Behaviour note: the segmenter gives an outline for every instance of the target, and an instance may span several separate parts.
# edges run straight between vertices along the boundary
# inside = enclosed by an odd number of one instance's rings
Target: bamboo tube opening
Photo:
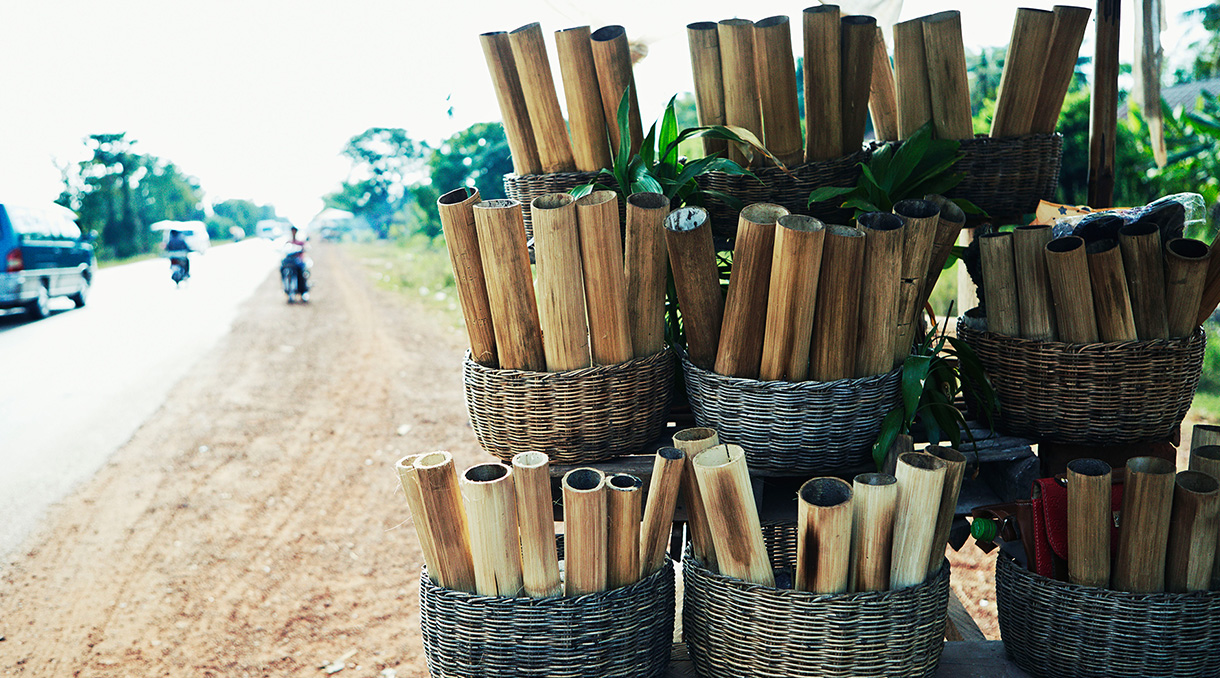
[[[672,211],[666,218],[664,225],[669,230],[677,232],[686,232],[694,230],[705,224],[708,218],[708,213],[703,208],[697,207],[684,207]]]
[[[549,463],[549,457],[545,453],[534,451],[519,453],[513,457],[512,462],[514,466],[526,469],[532,469],[540,467]]]
[[[640,192],[631,194],[627,199],[627,204],[644,209],[660,209],[669,207],[669,199],[662,194],[650,192]]]
[[[1119,231],[1120,235],[1133,236],[1131,237],[1152,235],[1154,233],[1159,233],[1159,227],[1155,222],[1149,221],[1138,221],[1121,227]]]
[[[657,455],[669,461],[674,461],[685,458],[685,453],[681,450],[675,447],[662,447],[657,450]]]
[[[1085,247],[1085,241],[1081,238],[1077,236],[1064,236],[1051,241],[1046,246],[1046,251],[1053,253],[1068,253],[1080,248]]]
[[[1204,445],[1192,447],[1191,452],[1191,457],[1198,457],[1199,459],[1214,462],[1220,464],[1220,445]]]
[[[897,479],[889,473],[863,473],[853,478],[853,517],[849,590],[854,592],[887,590],[889,586],[890,563],[895,513],[898,494]]]
[[[1210,249],[1206,244],[1199,240],[1183,238],[1176,238],[1170,241],[1166,246],[1168,253],[1185,259],[1194,260],[1207,259],[1210,254]]]
[[[477,195],[477,190],[472,188],[462,187],[450,191],[442,195],[438,199],[438,205],[452,205],[459,204],[465,201],[469,198]]]
[[[831,477],[818,477],[805,482],[798,491],[798,547],[795,588],[818,593],[841,593],[847,591],[849,581],[852,529],[852,489],[844,480]]]
[[[1174,462],[1164,459],[1156,457],[1136,457],[1129,460],[1126,467],[1129,474],[1133,472],[1139,473],[1157,475],[1171,475],[1175,473],[1176,469]]]
[[[417,469],[430,469],[442,466],[452,461],[452,456],[449,452],[443,451],[421,454],[416,458],[415,465]]]
[[[605,481],[605,476],[603,472],[599,470],[588,468],[580,468],[568,472],[563,478],[563,485],[572,491],[581,492],[594,492],[601,489]]]
[[[786,16],[773,16],[755,22],[755,26],[761,28],[767,28],[789,23],[789,18]]]
[[[869,486],[886,486],[895,484],[897,481],[893,475],[886,473],[866,473],[855,476],[854,481]]]
[[[900,217],[894,214],[882,212],[871,212],[860,215],[857,221],[860,227],[871,230],[888,231],[902,228],[904,223]]]
[[[940,211],[938,204],[929,200],[917,199],[905,199],[894,204],[894,213],[903,217],[910,219],[927,219],[938,215]]]
[[[616,490],[625,491],[635,490],[642,486],[642,481],[634,475],[619,473],[610,477],[609,482],[609,487]]]
[[[780,217],[790,214],[788,209],[776,204],[766,203],[753,203],[742,209],[740,213],[740,218],[756,224],[772,224],[778,221]]]
[[[924,196],[924,200],[932,203],[939,209],[939,219],[956,224],[964,224],[966,220],[966,215],[962,208],[951,200],[943,196],[931,194]]]
[[[575,202],[576,199],[570,194],[566,193],[551,193],[534,198],[531,204],[531,210],[537,210],[556,209],[564,207]]]
[[[1093,477],[1101,476],[1112,473],[1112,469],[1110,465],[1102,460],[1089,458],[1081,458],[1072,461],[1067,464],[1067,469],[1078,475]]]
[[[801,499],[813,506],[825,508],[838,506],[850,500],[852,496],[851,486],[839,478],[821,477],[811,479],[802,485],[798,494]]]
[[[1208,494],[1220,491],[1220,481],[1214,478],[1210,475],[1199,471],[1185,471],[1178,474],[1175,481],[1178,487],[1187,492],[1194,494]]]
[[[776,221],[777,225],[786,229],[801,232],[816,232],[825,228],[825,224],[817,218],[805,215],[793,214],[786,214],[779,217]]]
[[[474,483],[484,483],[497,481],[509,475],[511,471],[508,467],[501,463],[492,462],[473,466],[466,470],[463,476],[467,481]]]
[[[582,207],[592,207],[602,205],[612,200],[616,200],[618,196],[614,191],[606,190],[598,190],[592,192],[587,195],[582,197],[577,200],[577,204]]]
[[[674,434],[673,438],[675,442],[685,442],[692,443],[717,439],[717,433],[714,429],[706,427],[695,427],[681,430]]]

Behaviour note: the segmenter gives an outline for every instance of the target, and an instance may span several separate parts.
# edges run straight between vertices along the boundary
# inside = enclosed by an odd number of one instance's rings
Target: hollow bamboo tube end
[[[745,451],[738,445],[724,444],[706,449],[694,456],[693,463],[700,488],[705,500],[704,504],[712,537],[714,541],[719,570],[725,575],[767,586],[775,586],[774,573],[771,567],[751,486]]]
[[[805,482],[798,491],[798,546],[797,550],[796,589],[819,593],[842,593],[848,590],[851,548],[852,512],[852,487],[839,478],[819,477]]]
[[[512,469],[499,461],[472,466],[464,471],[459,482],[468,518],[477,594],[493,596],[517,596],[523,587],[521,553]]]
[[[1202,444],[1192,443],[1190,454],[1190,470],[1197,470],[1207,473],[1220,480],[1220,444]],[[1196,425],[1195,439],[1199,440],[1200,436],[1198,431],[1201,425]]]
[[[1220,481],[1210,475],[1197,471],[1184,471],[1176,475],[1166,566],[1166,590],[1175,593],[1195,591],[1206,591],[1210,588],[1217,554],[1216,550],[1220,527]]]
[[[544,453],[535,451],[517,453],[512,459],[512,463],[518,510],[518,521],[521,545],[523,580],[525,595],[536,598],[559,596],[562,592],[555,541],[553,502],[549,472],[549,457]]]
[[[907,453],[899,456],[895,476],[898,482],[898,498],[891,555],[890,585],[893,590],[921,584],[926,578],[942,500],[947,464],[939,458],[924,453]]]
[[[810,216],[790,214],[778,217],[769,284],[760,373],[761,380],[803,381],[808,375],[809,349],[822,254],[825,224]]]
[[[675,447],[663,447],[658,449],[654,460],[652,476],[650,480],[640,536],[640,555],[641,577],[651,573],[663,564],[673,525],[673,517],[686,463],[686,455],[684,451]]]
[[[641,572],[640,557],[640,547],[642,508],[642,481],[635,475],[619,473],[607,478],[608,530],[608,561],[607,586],[612,589],[626,586],[638,581]]]
[[[714,544],[710,530],[705,506],[694,469],[693,457],[706,449],[719,445],[718,433],[713,429],[704,427],[695,427],[677,431],[673,437],[674,447],[683,450],[686,457],[682,470],[681,495],[688,517],[688,526],[693,554],[708,566],[714,568],[717,563]]]
[[[1176,238],[1165,244],[1166,271],[1166,295],[1169,336],[1175,338],[1190,336],[1198,325],[1197,318],[1202,301],[1211,253],[1207,244],[1196,239]]]
[[[606,478],[602,471],[591,468],[578,468],[567,472],[562,479],[565,526],[565,596],[576,596],[606,590],[608,578],[608,538]]]
[[[1077,236],[1067,236],[1054,239],[1045,246],[1044,251],[1055,311],[1058,335],[1061,341],[1069,343],[1097,343],[1099,335],[1084,240]]]
[[[1014,257],[1016,268],[1021,337],[1038,341],[1055,341],[1058,336],[1049,279],[1045,261],[1044,248],[1054,237],[1050,225],[1017,226],[1013,233]]]
[[[1169,337],[1165,282],[1165,264],[1159,228],[1154,223],[1141,221],[1121,227],[1119,231],[1119,240],[1138,339],[1142,340],[1165,339]]]
[[[1068,559],[1069,580],[1078,585],[1096,587],[1107,587],[1110,581],[1111,569],[1111,529],[1113,522],[1111,507],[1111,466],[1099,459],[1081,458],[1069,462],[1067,466],[1068,536]]]
[[[1138,337],[1120,249],[1117,240],[1106,238],[1086,244],[1090,280],[1100,340],[1104,342],[1135,341]]]
[[[1154,593],[1163,591],[1165,586],[1166,561],[1176,467],[1172,461],[1154,457],[1136,457],[1127,461],[1117,556],[1113,565],[1113,589],[1137,593]]]
[[[948,543],[949,535],[956,513],[961,488],[968,460],[961,452],[952,447],[937,445],[930,445],[924,449],[924,453],[942,460],[946,465],[945,477],[942,487],[941,501],[937,515],[937,523],[928,564],[928,571],[933,572],[939,569],[945,557],[945,548]]]
[[[733,267],[726,298],[714,371],[723,375],[757,379],[760,373],[766,323],[767,305],[777,218],[790,213],[787,209],[779,205],[767,203],[753,203],[740,211],[733,255]]]
[[[804,91],[806,132],[805,161],[810,162],[829,160],[843,155],[842,89],[840,8],[836,5],[817,5],[805,9],[802,14]]]
[[[853,480],[853,526],[849,590],[854,591],[882,591],[888,589],[894,518],[898,494],[897,478],[887,473],[867,473],[857,475]]]

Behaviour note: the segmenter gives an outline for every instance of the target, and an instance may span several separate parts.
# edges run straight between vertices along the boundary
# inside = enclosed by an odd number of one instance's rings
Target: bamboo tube
[[[687,34],[691,58],[698,122],[700,126],[725,125],[724,94],[721,67],[721,61],[717,23],[704,21],[687,24]],[[702,140],[705,156],[720,153],[723,158],[727,148],[727,142],[722,139],[714,139],[705,136]]]
[[[950,200],[941,195],[924,195],[924,199],[936,205],[940,211],[930,256],[928,272],[918,308],[923,308],[927,303],[956,244],[966,220],[964,211]]]
[[[1091,9],[1084,7],[1056,5],[1053,10],[1053,23],[1049,45],[1046,51],[1046,64],[1041,77],[1037,103],[1031,125],[1031,133],[1049,134],[1054,132],[1061,112],[1063,102],[1074,75],[1079,52],[1091,15]]]
[[[1220,446],[1220,425],[1199,424],[1195,424],[1192,430],[1191,447],[1191,451],[1207,446]],[[1217,467],[1217,479],[1220,480],[1220,467]],[[1197,470],[1192,465],[1191,470]]]
[[[825,226],[819,219],[801,215],[785,215],[778,218],[771,269],[760,376],[761,380],[803,381],[808,375],[809,350],[822,254]]]
[[[476,593],[476,580],[466,517],[452,456],[446,450],[419,455],[413,462],[413,474],[418,481],[427,526],[437,557],[436,573],[428,572],[447,589]]]
[[[893,475],[896,473],[897,462],[899,457],[903,454],[915,452],[914,447],[914,438],[908,434],[897,434],[888,451],[882,465],[881,472],[886,474]]]
[[[740,212],[733,254],[733,269],[726,298],[715,367],[716,372],[723,375],[758,379],[761,362],[766,322],[768,297],[777,219],[790,213],[785,207],[767,203],[754,203]]]
[[[822,262],[810,352],[809,376],[812,380],[829,381],[853,377],[855,372],[863,265],[865,234],[860,229],[839,225],[827,225],[824,238]]]
[[[841,32],[840,11],[838,5],[816,5],[803,10],[803,68],[806,132],[805,162],[829,160],[845,155],[842,145],[841,74]]]
[[[1088,204],[1095,207],[1112,207],[1115,181],[1115,141],[1117,130],[1120,28],[1121,0],[1098,0],[1096,13],[1095,52],[1093,63],[1093,76],[1090,82],[1090,152],[1088,182]]]
[[[438,198],[437,205],[466,329],[470,343],[472,359],[483,365],[494,367],[498,365],[493,324],[484,270],[479,251],[478,239],[472,207],[481,201],[478,189],[460,188],[448,192]]]
[[[608,505],[605,475],[599,470],[591,468],[578,468],[566,473],[562,480],[565,544],[565,578],[564,595],[575,596],[606,590],[608,581]]]
[[[1197,318],[1207,274],[1209,255],[1208,246],[1200,240],[1177,238],[1167,242],[1165,255],[1166,263],[1166,288],[1167,316],[1170,338],[1189,337],[1198,325]]]
[[[595,172],[611,166],[612,162],[605,118],[590,41],[590,29],[587,25],[555,32],[555,41],[571,131],[571,145],[576,169],[580,171]]]
[[[1175,469],[1173,462],[1155,457],[1136,457],[1127,461],[1117,555],[1113,565],[1113,589],[1137,593],[1155,593],[1164,591],[1166,557],[1174,489]]]
[[[1045,258],[1055,311],[1059,340],[1068,343],[1097,343],[1099,336],[1088,269],[1088,263],[1083,240],[1075,235],[1054,239],[1044,247]]]
[[[704,504],[721,574],[767,586],[775,586],[774,576],[769,560],[753,495],[744,450],[738,445],[717,445],[701,452],[693,458],[693,462],[699,487],[704,499]]]
[[[1193,430],[1191,448],[1189,459],[1189,470],[1203,472],[1220,482],[1220,426],[1196,424]],[[1210,589],[1215,590],[1220,590],[1220,553],[1217,553],[1216,561],[1213,566]],[[1220,527],[1217,527],[1217,540],[1220,545]]]
[[[754,42],[764,144],[779,161],[789,166],[800,165],[804,155],[804,150],[801,131],[789,20],[787,16],[773,16],[754,23]]]
[[[851,556],[853,506],[852,487],[839,478],[819,477],[805,482],[797,492],[798,504],[797,558],[794,587],[798,590],[832,594],[848,592]]]
[[[989,331],[1013,337],[1020,336],[1020,323],[1013,239],[1011,232],[996,232],[982,235],[979,239],[981,262],[987,312],[987,325]]]
[[[612,191],[601,190],[593,192],[577,200],[576,208],[579,231],[585,295],[593,363],[597,365],[612,365],[626,362],[633,357],[626,291],[626,280],[623,265],[623,254],[617,195]]]
[[[1121,252],[1115,240],[1103,239],[1086,246],[1090,280],[1098,329],[1099,339],[1104,342],[1134,341],[1137,337],[1131,302],[1128,293]]]
[[[421,455],[413,454],[402,458],[394,465],[411,513],[412,520],[430,576],[441,586],[446,586],[439,578],[439,559],[432,537],[423,502],[419,481],[414,471],[413,462]]]
[[[460,486],[470,531],[470,540],[477,594],[491,596],[518,596],[523,587],[521,548],[518,532],[518,519],[513,478],[511,468],[498,462],[473,465],[462,474]]]
[[[542,171],[548,173],[566,172],[575,169],[575,161],[565,122],[559,105],[542,31],[539,23],[531,23],[512,31],[509,36],[523,94],[538,150]]]
[[[630,154],[638,153],[643,139],[643,131],[630,47],[624,27],[617,25],[610,25],[598,29],[591,34],[591,43],[604,112],[613,152],[617,153],[620,146],[620,137],[617,116],[617,112],[625,92],[629,90],[629,106],[628,127],[630,134]]]
[[[662,566],[666,557],[666,550],[673,527],[674,512],[686,465],[686,454],[676,447],[661,447],[656,453],[645,506],[639,546],[641,571],[639,576],[646,576]]]
[[[877,140],[898,140],[898,109],[894,74],[887,48],[883,30],[879,24],[876,29],[869,101],[869,109]]]
[[[721,290],[710,220],[707,211],[697,207],[687,207],[672,211],[664,221],[667,248],[679,306],[681,310],[688,355],[693,364],[705,370],[711,370],[715,363],[724,311],[724,296]]]
[[[517,175],[527,175],[541,172],[541,163],[513,54],[508,33],[499,31],[481,34],[480,41],[492,80],[502,118],[514,170]]]
[[[1209,249],[1209,262],[1208,269],[1196,324],[1201,324],[1211,317],[1220,303],[1220,248],[1217,244],[1218,237]]]
[[[589,328],[586,317],[584,287],[581,265],[580,239],[577,224],[575,198],[565,193],[552,193],[535,198],[531,203],[537,273],[536,291],[541,332],[547,370],[557,372],[590,367]]]
[[[1068,567],[1070,583],[1086,586],[1104,588],[1109,586],[1111,570],[1111,530],[1113,523],[1111,504],[1111,467],[1102,460],[1083,458],[1070,461],[1067,466]]]
[[[549,472],[549,458],[542,452],[531,451],[519,453],[512,458],[514,484],[518,509],[518,522],[521,545],[523,581],[524,591],[527,596],[537,598],[557,596],[562,593],[555,539],[553,503]]]
[[[704,501],[695,472],[693,458],[701,452],[720,444],[716,431],[710,428],[697,427],[678,431],[673,437],[674,446],[682,450],[686,458],[682,471],[681,496],[687,515],[687,528],[694,555],[710,568],[715,568],[717,563],[715,549]]]
[[[945,556],[945,551],[953,521],[956,515],[958,501],[967,463],[966,457],[956,449],[945,446],[930,445],[925,449],[925,453],[937,458],[946,463],[946,467],[940,502],[928,565],[928,573],[939,571]]]
[[[888,590],[895,510],[897,505],[898,489],[896,478],[888,473],[867,473],[857,475],[853,482],[853,529],[851,547],[851,564],[849,590],[853,592]]]
[[[1119,239],[1137,336],[1142,340],[1168,338],[1168,319],[1165,300],[1165,281],[1164,264],[1159,228],[1152,222],[1139,222],[1122,227],[1119,232]]]
[[[902,589],[922,583],[928,574],[928,564],[933,547],[937,519],[942,498],[947,466],[944,461],[931,455],[907,453],[899,457],[895,474],[898,486],[898,492],[890,570],[890,589]]]
[[[481,259],[484,269],[500,365],[504,369],[544,371],[546,366],[539,319],[520,202],[509,199],[498,199],[476,203],[473,208]]]
[[[1018,7],[1001,78],[990,134],[994,138],[1026,135],[1030,133],[1048,60],[1048,52],[1056,16],[1050,11]]]
[[[756,73],[753,22],[743,19],[729,19],[718,22],[718,36],[720,45],[725,104],[726,124],[744,128],[760,139],[763,137],[759,92]],[[728,146],[728,158],[743,166],[750,164],[740,149],[733,145]]]
[[[894,213],[904,220],[904,244],[900,278],[897,341],[893,348],[895,363],[901,363],[910,352],[922,310],[919,303],[922,298],[933,244],[939,224],[939,208],[935,203],[924,200],[913,199],[900,201],[894,205]]]
[[[894,26],[894,68],[898,114],[899,139],[906,139],[933,118],[931,94],[922,23],[919,18],[899,23]]]
[[[1045,247],[1053,238],[1051,227],[1047,225],[1018,226],[1013,233],[1014,256],[1016,267],[1020,322],[1020,336],[1027,339],[1042,341],[1054,341],[1057,337],[1055,316],[1044,252]]]
[[[661,351],[665,344],[665,302],[667,270],[667,258],[664,223],[669,211],[669,200],[661,193],[634,193],[627,198],[624,266],[632,347],[635,357],[650,356]]]
[[[1209,591],[1217,552],[1217,539],[1220,526],[1220,483],[1212,476],[1196,471],[1183,471],[1176,476],[1170,525],[1166,569],[1166,592]]]
[[[637,582],[641,575],[641,558],[640,549],[643,497],[641,479],[633,475],[620,473],[611,476],[607,481],[608,541],[608,588],[619,588]]]
[[[874,46],[878,28],[874,16],[852,15],[841,18],[840,65],[841,69],[842,147],[844,154],[854,153],[862,148],[867,124],[868,107],[873,68]]]
[[[967,71],[965,61],[960,12],[953,10],[934,14],[921,18],[933,116],[937,137],[944,139],[972,139],[973,135]]]
[[[897,341],[901,266],[905,232],[901,218],[890,213],[872,212],[860,216],[857,221],[865,236],[859,315],[859,324],[854,376],[863,377],[889,372],[894,366],[894,347]]]

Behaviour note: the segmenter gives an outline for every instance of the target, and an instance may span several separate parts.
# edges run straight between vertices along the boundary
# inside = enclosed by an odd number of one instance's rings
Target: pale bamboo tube
[[[717,24],[709,21],[691,23],[687,25],[687,33],[692,66],[698,122],[700,126],[725,125],[724,94],[721,67],[721,60]],[[705,136],[702,140],[705,156],[718,152],[723,157],[727,149],[727,142],[722,139],[714,139]]]
[[[1104,588],[1109,587],[1111,568],[1111,532],[1113,517],[1111,508],[1112,474],[1110,465],[1098,459],[1081,458],[1067,463],[1068,569],[1071,583],[1086,586]]]
[[[540,371],[547,369],[520,201],[508,199],[498,199],[476,203],[473,208],[481,259],[486,277],[500,368]]]
[[[607,580],[608,588],[619,588],[637,582],[641,575],[641,558],[640,549],[643,497],[641,480],[633,475],[620,473],[609,477],[607,481],[608,545],[608,567]]]
[[[701,452],[712,447],[719,445],[718,434],[713,428],[697,427],[678,431],[673,437],[674,446],[683,451],[686,458],[682,471],[681,496],[687,515],[687,528],[694,555],[710,568],[715,568],[717,561],[715,549],[704,501],[695,472],[693,458]]]
[[[933,118],[931,94],[922,23],[919,18],[899,23],[894,26],[894,68],[898,115],[899,139],[906,139]]]
[[[890,563],[893,535],[894,519],[898,494],[898,485],[895,477],[887,473],[868,473],[857,475],[853,482],[853,529],[851,551],[850,592],[889,590]]]
[[[1020,321],[1020,336],[1027,339],[1042,341],[1054,341],[1057,337],[1056,324],[1048,274],[1045,261],[1044,248],[1054,238],[1050,225],[1018,226],[1013,233],[1014,255],[1016,268]]]
[[[890,570],[890,589],[901,589],[920,584],[926,579],[943,491],[947,465],[943,460],[927,454],[908,453],[899,456],[895,475],[898,486],[898,492]]]
[[[1139,222],[1122,227],[1119,232],[1119,241],[1123,257],[1124,267],[1137,335],[1140,340],[1165,339],[1169,336],[1168,319],[1166,307],[1164,262],[1159,229],[1152,222]]]
[[[1039,94],[1048,60],[1048,52],[1056,16],[1050,11],[1018,7],[1003,70],[990,135],[995,138],[1025,135],[1031,133],[1034,116],[1038,106]]]
[[[421,455],[413,454],[402,458],[394,465],[411,513],[412,520],[430,576],[441,586],[446,586],[439,576],[439,560],[433,540],[424,506],[418,478],[414,472],[413,461]]]
[[[1185,471],[1177,474],[1174,491],[1166,567],[1166,591],[1174,593],[1209,590],[1217,552],[1217,539],[1220,526],[1220,481],[1202,472]]]
[[[512,463],[518,511],[518,522],[521,545],[524,593],[528,596],[538,598],[557,596],[563,592],[559,571],[556,547],[554,513],[549,470],[549,458],[542,452],[531,451],[519,453],[513,457]]]
[[[511,468],[498,462],[474,465],[462,474],[460,486],[468,521],[477,594],[492,596],[518,596],[523,587],[521,548],[518,531],[518,519],[513,478]]]
[[[639,545],[641,570],[640,575],[645,576],[655,571],[662,566],[666,557],[666,550],[673,527],[673,518],[686,464],[686,454],[676,447],[661,447],[656,453],[644,511]]]
[[[968,79],[964,51],[960,12],[953,10],[929,15],[921,19],[934,123],[937,137],[945,139],[972,139],[973,135]]]
[[[774,244],[760,375],[761,380],[803,381],[808,375],[809,350],[822,254],[825,226],[820,220],[805,215],[785,215],[778,219]]]
[[[547,370],[557,372],[590,367],[589,328],[586,315],[579,232],[577,226],[575,198],[565,193],[553,193],[537,197],[531,203],[537,276],[536,290],[540,325]]]
[[[1045,258],[1055,311],[1059,340],[1068,343],[1096,343],[1099,338],[1084,241],[1075,235],[1052,240],[1044,249]]]
[[[872,212],[860,216],[857,221],[865,236],[859,314],[859,324],[854,376],[863,377],[889,372],[895,365],[894,347],[897,341],[901,267],[905,232],[901,218],[890,213]]]
[[[1054,133],[1061,111],[1063,102],[1071,83],[1083,38],[1092,12],[1090,8],[1058,5],[1053,8],[1053,24],[1045,66],[1042,74],[1037,103],[1031,125],[1031,132],[1037,134]]]
[[[1189,337],[1198,325],[1197,317],[1206,280],[1209,256],[1208,246],[1200,240],[1176,238],[1166,244],[1166,289],[1167,315],[1170,338]]]
[[[1209,264],[1196,324],[1201,324],[1211,317],[1220,302],[1220,248],[1217,244],[1218,237],[1212,244],[1209,250]]]
[[[587,25],[555,32],[555,41],[571,131],[571,145],[576,169],[580,171],[595,172],[611,166],[612,162],[605,118],[590,41],[590,29]]]
[[[837,477],[818,477],[805,482],[797,492],[798,508],[797,555],[794,587],[798,590],[832,594],[848,592],[851,558],[853,505],[852,486]]]
[[[879,24],[876,29],[869,101],[869,111],[872,118],[877,140],[898,140],[898,110],[894,74],[887,48],[883,30]]]
[[[1086,246],[1090,280],[1098,329],[1099,339],[1104,342],[1135,341],[1137,337],[1131,302],[1128,293],[1121,252],[1116,240],[1104,239]]]
[[[611,144],[614,154],[619,150],[620,140],[617,113],[625,91],[629,90],[629,106],[628,127],[630,134],[630,153],[638,153],[643,139],[643,131],[630,47],[625,29],[617,24],[600,28],[591,34],[591,43],[605,118],[610,135]]]
[[[577,596],[606,590],[608,581],[608,502],[605,475],[599,470],[591,468],[577,468],[565,474],[562,481],[564,519],[565,575],[564,595]]]
[[[715,363],[724,311],[724,296],[722,292],[709,216],[703,208],[687,207],[672,211],[664,221],[667,248],[679,306],[682,314],[688,357],[693,364],[705,370],[713,369]]]
[[[927,275],[918,307],[923,308],[927,303],[939,279],[965,224],[966,219],[964,211],[950,200],[940,195],[924,195],[924,199],[936,205],[940,211],[938,218],[936,232],[933,240]]]
[[[437,569],[433,577],[446,588],[474,593],[477,588],[466,514],[459,489],[458,479],[451,454],[444,450],[420,455],[413,462],[414,475],[418,480],[424,512],[437,559]]]
[[[790,26],[788,16],[773,16],[754,23],[754,42],[764,144],[779,161],[789,166],[799,165],[805,155],[801,133]]]
[[[539,23],[531,23],[512,31],[509,36],[522,90],[538,149],[542,171],[548,173],[566,172],[575,169],[575,161],[565,122],[560,108],[542,31]]]
[[[829,160],[843,156],[842,138],[841,81],[840,47],[841,33],[840,11],[838,5],[816,5],[803,10],[803,70],[806,130],[805,162]]]
[[[1189,463],[1189,470],[1203,472],[1220,482],[1220,426],[1196,424],[1193,430]],[[1213,566],[1210,589],[1215,590],[1220,590],[1220,553],[1217,553],[1216,561]],[[1217,530],[1218,545],[1220,545],[1220,526]]]
[[[840,66],[841,70],[842,146],[844,154],[854,153],[862,148],[867,124],[868,105],[873,71],[874,47],[877,31],[876,19],[870,16],[853,15],[841,17]]]
[[[1009,336],[1016,337],[1020,335],[1020,321],[1014,253],[1014,246],[1012,234],[1008,232],[987,233],[979,238],[980,255],[987,311],[987,326],[989,331]]]
[[[894,355],[895,363],[901,363],[910,352],[922,310],[920,306],[933,244],[939,224],[939,208],[935,203],[924,200],[913,199],[900,201],[894,205],[894,213],[904,220],[904,238],[903,255],[900,276],[898,327]]]
[[[1113,564],[1113,589],[1137,593],[1155,593],[1164,591],[1167,548],[1174,490],[1175,470],[1173,462],[1155,457],[1137,457],[1129,460],[1126,468],[1117,556]]]
[[[945,557],[945,550],[948,543],[949,535],[956,512],[958,501],[967,463],[966,457],[959,451],[951,447],[931,445],[925,449],[925,453],[935,457],[946,463],[946,467],[940,503],[928,566],[928,572],[938,571]]]
[[[1095,37],[1094,41],[1093,76],[1090,82],[1090,147],[1087,204],[1096,207],[1112,207],[1115,181],[1115,138],[1117,133],[1118,83],[1120,68],[1120,26],[1121,0],[1098,0],[1097,4]]]
[[[770,563],[753,494],[744,450],[738,445],[718,445],[701,452],[693,458],[693,462],[717,556],[719,573],[766,586],[775,586],[774,576]]]
[[[633,356],[626,290],[626,280],[623,264],[623,250],[617,196],[613,191],[602,190],[593,192],[577,200],[576,207],[579,231],[585,295],[593,363],[597,365],[613,365],[629,361]]]
[[[720,46],[725,103],[726,124],[743,128],[761,139],[763,135],[759,91],[756,72],[753,22],[743,19],[729,19],[718,22],[718,35]],[[728,158],[745,167],[748,163],[747,159],[735,145],[728,145]]]
[[[1192,452],[1200,448],[1208,446],[1220,446],[1220,425],[1200,424],[1195,424],[1192,430],[1191,447]],[[1220,480],[1220,467],[1217,467],[1217,479]],[[1192,465],[1192,470],[1195,470]]]
[[[472,359],[483,365],[493,367],[498,366],[494,331],[486,280],[480,255],[473,211],[473,206],[481,201],[478,189],[458,188],[439,197],[437,205],[465,324],[470,344]]]
[[[632,348],[636,357],[650,356],[661,351],[665,343],[665,328],[664,311],[667,271],[667,258],[664,222],[670,211],[668,198],[658,193],[635,193],[627,198],[624,270],[625,275]]]
[[[839,225],[827,225],[824,238],[822,262],[810,351],[809,378],[818,381],[829,381],[851,378],[855,372],[859,325],[858,320],[861,293],[865,235],[860,229]]]
[[[502,31],[481,34],[480,41],[492,80],[501,113],[514,171],[518,175],[535,174],[541,172],[541,164],[508,34]]]
[[[733,269],[726,298],[715,367],[716,372],[723,375],[757,379],[759,375],[766,324],[767,304],[777,220],[790,212],[782,206],[766,203],[755,203],[744,208],[740,213],[733,254]]]

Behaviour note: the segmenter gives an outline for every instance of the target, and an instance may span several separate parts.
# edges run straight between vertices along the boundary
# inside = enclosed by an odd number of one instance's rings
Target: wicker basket
[[[833,678],[850,676],[923,677],[935,675],[943,646],[948,604],[950,569],[947,562],[922,585],[894,591],[828,595],[761,586],[711,572],[687,551],[683,563],[684,592],[683,625],[686,644],[699,674],[705,678],[802,677]],[[790,524],[784,529],[764,530],[772,560],[790,571],[795,563],[795,527]]]
[[[739,445],[745,450],[750,470],[767,470],[795,474],[819,474],[853,470],[872,463],[871,450],[886,414],[901,403],[901,368],[876,376],[827,382],[806,381],[802,382],[766,381],[723,376],[694,366],[683,354],[682,359],[688,397],[698,425],[716,429],[721,442]]]
[[[1002,554],[996,564],[996,588],[1000,629],[1006,652],[1019,667],[1037,676],[1090,678],[1213,677],[1220,675],[1220,592],[1137,594],[1080,586],[1046,578],[1027,570]]]
[[[1085,344],[1034,341],[980,330],[971,326],[979,321],[959,318],[956,332],[976,352],[994,387],[1000,404],[999,429],[1005,433],[1048,442],[1096,445],[1120,444],[1172,440],[1190,406],[1201,375],[1205,342],[1202,327],[1183,339]]]
[[[1058,180],[1062,156],[1062,136],[1056,133],[1004,138],[979,137],[961,142],[962,157],[954,166],[952,171],[963,173],[965,177],[960,184],[947,193],[947,197],[968,199],[984,210],[997,222],[1013,221],[1036,210],[1039,200],[1053,196]]]
[[[507,462],[517,453],[528,451],[546,451],[552,463],[568,464],[591,462],[640,451],[663,436],[673,387],[674,353],[668,348],[656,354],[615,365],[552,373],[489,368],[472,361],[468,352],[463,366],[467,409],[478,441],[485,450]]]
[[[527,175],[507,174],[502,178],[507,197],[521,202],[527,238],[533,237],[530,203],[533,199],[542,195],[559,192],[567,192],[578,186],[595,182],[598,176],[597,172],[570,172],[566,173],[537,174]]]

